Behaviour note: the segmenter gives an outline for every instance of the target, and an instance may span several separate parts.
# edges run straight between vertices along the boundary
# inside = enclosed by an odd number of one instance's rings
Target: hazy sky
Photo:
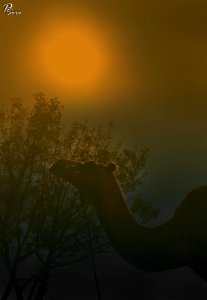
[[[39,1],[19,1],[12,1],[14,10],[23,12],[20,16],[7,16],[3,11],[3,5],[6,1],[1,1],[0,25],[1,53],[0,57],[1,65],[0,79],[1,85],[1,104],[7,103],[10,98],[18,96],[31,103],[32,95],[36,92],[42,91],[49,96],[57,96],[63,102],[68,113],[68,118],[89,118],[102,121],[114,120],[117,128],[117,135],[128,144],[137,144],[151,149],[151,158],[148,165],[149,174],[145,187],[145,196],[150,198],[155,204],[166,208],[175,206],[194,185],[207,182],[207,117],[207,70],[207,5],[206,0],[176,0],[120,1],[111,0]],[[50,51],[50,42],[52,43],[56,32],[66,30],[71,23],[80,24],[81,30],[85,27],[93,37],[95,46],[104,58],[98,75],[97,84],[91,84],[88,89],[83,86],[76,90],[70,89],[70,83],[62,85],[51,76],[51,72],[56,72],[55,67],[50,66],[52,71],[48,71],[44,60],[46,51]],[[93,68],[92,62],[87,62]],[[68,73],[69,81],[72,75]]]
[[[144,188],[145,197],[161,208],[163,216],[176,206],[188,191],[196,185],[207,183],[207,0],[60,0],[56,1],[24,0],[13,0],[14,11],[21,11],[21,16],[7,16],[3,11],[3,5],[7,1],[1,1],[0,18],[0,86],[0,106],[4,106],[12,97],[20,97],[28,104],[32,103],[32,95],[37,92],[43,92],[50,97],[56,96],[64,103],[67,120],[89,118],[96,121],[105,122],[112,120],[116,123],[116,135],[128,145],[136,144],[142,147],[150,147],[151,155],[148,165],[149,173]],[[152,299],[206,299],[206,284],[190,271],[183,269],[149,275],[127,265],[122,267],[118,259],[113,259],[111,263],[105,263],[99,266],[99,276],[101,280],[101,287],[107,299],[123,298],[131,292],[131,297],[134,292]],[[64,71],[66,82],[58,71],[58,63],[53,64],[55,39],[59,33],[66,37],[71,25],[74,29],[76,38],[81,31],[83,40],[75,41],[86,52],[93,48],[92,54],[86,63],[82,61],[83,65],[90,70],[91,82],[87,85],[83,84],[73,89],[77,74],[71,74],[69,63],[73,63],[71,56],[67,57],[67,52],[77,54],[82,49],[71,49],[69,43],[58,50],[61,64],[65,65]],[[89,38],[88,44],[83,42],[84,38]],[[77,297],[77,291],[74,285],[74,293]],[[138,291],[137,282],[141,283]]]

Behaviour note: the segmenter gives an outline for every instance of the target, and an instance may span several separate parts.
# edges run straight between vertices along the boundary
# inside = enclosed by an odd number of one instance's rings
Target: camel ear
[[[110,173],[114,173],[116,170],[116,164],[112,162],[111,162],[107,165],[107,169]]]

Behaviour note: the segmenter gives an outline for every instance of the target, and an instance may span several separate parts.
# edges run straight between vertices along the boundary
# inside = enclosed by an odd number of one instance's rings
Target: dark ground
[[[201,300],[207,299],[207,283],[201,279],[188,267],[163,272],[149,273],[137,269],[129,264],[115,253],[96,255],[96,261],[102,298],[102,300],[113,300],[117,299],[122,300],[128,299],[153,300]],[[54,299],[59,299],[64,300],[68,299],[77,300],[98,300],[90,266],[90,262],[87,262],[83,273],[77,278],[86,280],[82,283],[78,281],[69,279],[51,283],[50,289],[50,293]]]

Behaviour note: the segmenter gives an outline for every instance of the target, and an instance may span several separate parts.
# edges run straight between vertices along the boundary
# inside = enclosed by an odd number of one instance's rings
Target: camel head
[[[56,176],[61,178],[65,181],[67,181],[71,183],[75,186],[80,189],[82,188],[90,190],[95,189],[98,182],[98,180],[104,176],[113,176],[113,174],[116,169],[116,165],[112,162],[106,165],[92,161],[84,162],[86,163],[71,160],[67,160],[61,159],[56,162],[50,167],[50,171]]]

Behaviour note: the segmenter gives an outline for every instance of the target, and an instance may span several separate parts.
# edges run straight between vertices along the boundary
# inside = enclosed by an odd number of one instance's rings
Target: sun
[[[120,28],[116,27],[113,22],[109,23],[85,10],[77,9],[73,7],[63,13],[61,8],[61,15],[55,5],[48,14],[43,14],[40,22],[33,27],[25,28],[25,32],[22,36],[14,55],[15,63],[15,67],[13,72],[17,84],[23,88],[27,87],[37,91],[42,91],[64,97],[65,101],[75,106],[79,103],[86,105],[91,104],[105,105],[114,101],[118,101],[126,96],[133,95],[140,85],[141,79],[137,74],[137,65],[135,65],[129,51],[130,47],[126,46],[127,38]],[[19,77],[19,69],[23,74]]]
[[[94,33],[83,26],[68,25],[68,27],[60,28],[48,37],[41,50],[41,62],[42,68],[45,72],[46,76],[54,83],[72,90],[86,89],[95,88],[104,72],[104,70],[106,55],[104,48],[99,39]]]

